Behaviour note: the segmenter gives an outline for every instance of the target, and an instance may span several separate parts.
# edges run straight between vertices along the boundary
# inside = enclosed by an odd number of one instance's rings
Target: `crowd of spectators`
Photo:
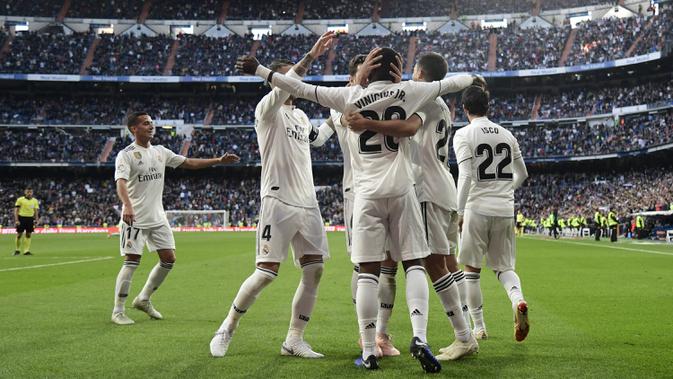
[[[330,74],[346,74],[348,62],[354,55],[369,52],[372,48],[380,46],[391,47],[401,53],[407,67],[407,54],[411,37],[416,37],[416,55],[431,51],[438,52],[446,58],[450,72],[471,71],[484,71],[488,70],[489,35],[497,32],[496,70],[510,70],[558,66],[570,31],[568,26],[545,28],[522,29],[515,25],[502,30],[473,28],[449,34],[434,32],[401,32],[383,36],[361,36],[350,34],[340,35],[336,44]],[[623,19],[596,20],[584,23],[579,27],[575,41],[565,65],[574,65],[603,62],[646,53],[662,49],[665,38],[672,33],[673,11],[665,10],[653,19],[640,16]],[[53,73],[78,74],[94,34],[30,33],[18,33],[9,52],[0,63],[0,73]],[[127,35],[103,35],[88,72],[93,75],[163,75],[173,41],[170,36],[138,37]],[[180,35],[172,75],[217,76],[236,75],[234,64],[237,57],[251,52],[253,44],[252,35],[216,38],[199,35]],[[298,60],[311,48],[317,36],[270,35],[262,37],[256,55],[263,64],[279,58]],[[318,75],[326,73],[328,53],[314,62],[309,74]],[[639,37],[639,42],[630,54],[629,49]]]
[[[478,29],[467,29],[454,34],[441,34],[437,32],[432,32],[428,33],[422,32],[418,33],[416,47],[417,55],[427,52],[435,52],[441,54],[447,61],[450,72],[473,71],[487,71],[487,65],[489,46],[489,37],[490,31]]]
[[[673,101],[673,79],[643,83],[630,83],[617,87],[604,87],[592,89],[582,88],[566,90],[559,93],[548,93],[543,95],[539,115],[539,119],[555,119],[612,113],[613,108],[647,104],[667,105]]]
[[[612,118],[568,123],[541,123],[509,128],[518,139],[525,158],[546,158],[588,156],[620,152],[635,151],[664,144],[673,143],[673,109],[652,113],[640,113],[625,116],[616,120]],[[84,162],[91,163],[96,162],[107,140],[111,137],[117,138],[107,161],[112,161],[118,152],[133,142],[130,136],[120,137],[120,129],[94,130],[82,128],[66,128],[46,127],[35,129],[13,127],[1,129],[3,140],[0,148],[12,153],[7,155],[6,161]],[[197,128],[189,137],[180,136],[172,130],[157,128],[153,144],[162,145],[176,152],[183,152],[183,146],[188,147],[187,155],[202,158],[209,158],[232,152],[240,156],[242,165],[256,165],[259,161],[259,150],[255,129],[251,127],[229,127],[223,129]],[[340,162],[342,157],[337,138],[332,138],[323,147],[310,149],[313,162]]]
[[[455,0],[419,0],[412,2],[401,0],[391,0],[385,2],[382,7],[380,16],[384,18],[415,17],[448,17],[455,8]]]
[[[163,74],[163,69],[166,63],[172,42],[171,38],[165,35],[153,37],[144,36],[138,37],[127,35],[102,35],[101,41],[96,50],[93,62],[89,68],[89,73],[93,75],[143,75],[154,76]]]
[[[552,10],[565,9],[598,5],[608,4],[612,5],[615,4],[615,0],[542,0],[542,10]]]
[[[375,1],[371,0],[361,2],[349,0],[335,0],[327,2],[320,0],[305,0],[304,17],[305,20],[320,19],[367,19],[371,18]]]
[[[529,177],[515,194],[517,207],[525,216],[536,220],[547,217],[553,210],[558,210],[559,218],[582,215],[590,219],[596,210],[612,209],[621,217],[628,216],[631,212],[664,209],[673,201],[673,175],[668,167],[604,173],[537,173]],[[36,225],[63,226],[81,225],[88,226],[116,225],[119,220],[120,203],[116,196],[112,177],[81,175],[72,177],[64,176],[34,177],[13,177],[0,182],[0,197],[6,200],[6,205],[0,213],[0,226],[13,226],[13,207],[16,197],[21,196],[24,188],[31,187],[41,206],[40,219]],[[202,175],[196,176],[184,176],[178,171],[169,170],[164,191],[163,203],[166,210],[229,210],[229,222],[233,225],[249,226],[256,224],[259,210],[259,178],[250,176],[239,177]],[[315,178],[316,192],[325,224],[343,225],[342,198],[339,174]],[[172,219],[174,224],[178,224],[180,219]]]
[[[529,69],[551,67],[559,66],[559,62],[571,29],[567,26],[561,27],[523,29],[513,26],[503,30],[498,33],[497,54],[497,61],[496,66],[498,70],[506,70]]]
[[[94,35],[86,33],[76,33],[72,35],[29,32],[27,33],[20,33],[12,40],[10,54],[6,55],[0,65],[0,72],[13,73],[41,73],[78,74]]]
[[[533,0],[455,0],[456,5],[455,5],[460,15],[500,14],[507,13],[529,13],[533,7]]]
[[[21,16],[44,17],[55,17],[63,5],[63,0],[43,0],[38,2],[22,0],[0,0],[0,15],[9,16]]]
[[[138,18],[145,0],[104,0],[100,1],[82,0],[73,0],[66,17],[75,18],[88,18],[111,19],[125,19],[134,20]],[[26,2],[32,4],[33,2]]]
[[[227,37],[218,38],[201,35],[183,35],[178,36],[180,40],[180,46],[176,53],[175,65],[172,70],[172,75],[213,76],[222,76],[237,75],[233,64],[238,56],[249,54],[252,46],[252,38],[249,36],[244,37],[234,34]]]
[[[227,19],[234,20],[290,20],[294,19],[298,9],[298,0],[275,0],[272,7],[267,0],[230,0],[227,14]]]
[[[655,114],[642,114],[630,115],[620,119],[615,123],[613,119],[598,121],[576,122],[567,124],[553,125],[539,125],[523,127],[514,127],[510,129],[519,142],[522,153],[525,157],[535,158],[548,157],[565,157],[599,155],[614,152],[621,152],[634,151],[669,143],[673,143],[673,111],[669,110]]]
[[[610,208],[620,217],[625,217],[634,212],[667,209],[669,203],[673,203],[673,175],[670,167],[661,166],[657,168],[653,167],[637,170],[602,173],[563,173],[531,175],[515,193],[517,208],[521,210],[525,216],[537,220],[548,217],[553,210],[558,210],[558,217],[583,216],[590,221],[597,210],[604,212]]]
[[[151,113],[154,119],[173,120],[181,120],[189,124],[202,124],[205,119],[210,98],[205,101],[198,97],[161,97],[156,95],[140,96],[121,96],[117,97],[101,95],[93,95],[81,93],[76,96],[60,94],[23,95],[0,95],[0,124],[21,125],[19,124],[56,125],[119,125],[124,124],[126,115],[129,111],[141,109]]]
[[[27,128],[16,129],[4,128],[0,130],[0,146],[3,151],[2,161],[17,162],[62,162],[93,163],[97,161],[108,138],[115,134],[112,130],[95,131],[82,128],[72,128],[64,129],[53,127],[48,128],[26,129]]]
[[[199,0],[195,1],[171,0],[162,0],[153,2],[149,12],[148,19],[155,19],[188,20],[215,20],[218,16],[221,10],[222,4],[222,0]]]
[[[80,176],[74,177],[65,177],[61,176],[30,178],[11,178],[0,183],[0,197],[6,200],[8,205],[0,213],[0,225],[4,227],[13,226],[13,205],[17,197],[22,195],[24,188],[31,187],[40,203],[41,211],[37,226],[71,226],[75,225],[90,226],[116,225],[120,218],[120,202],[116,196],[112,177]],[[229,221],[231,225],[251,226],[256,224],[259,210],[259,177],[255,177],[183,176],[169,169],[164,190],[163,202],[165,210],[229,210]],[[316,178],[316,192],[324,222],[333,225],[343,225],[342,205],[342,192],[339,178],[336,176],[327,178]],[[170,218],[174,225],[179,224],[182,220]]]

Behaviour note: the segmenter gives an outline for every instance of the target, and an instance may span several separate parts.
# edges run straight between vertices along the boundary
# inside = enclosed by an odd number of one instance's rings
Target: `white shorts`
[[[514,221],[513,217],[504,217],[486,216],[475,213],[467,209],[465,211],[462,234],[460,242],[460,254],[458,259],[459,263],[481,269],[484,256],[486,256],[486,265],[495,271],[502,271],[515,270],[515,252]]]
[[[312,208],[295,207],[272,197],[266,197],[262,199],[256,237],[256,262],[282,262],[286,260],[290,243],[292,247],[295,265],[299,266],[299,260],[306,255],[320,255],[325,259],[329,259],[326,234],[321,215],[318,207]]]
[[[352,248],[352,235],[353,213],[353,200],[349,198],[344,197],[344,202],[343,200],[344,208],[344,219],[346,238],[346,246],[347,252],[350,256]]]
[[[351,261],[355,264],[370,262],[379,262],[386,259],[386,237],[390,238],[389,247],[391,258],[397,262],[423,258],[429,255],[429,249],[424,238],[420,208],[417,198],[413,190],[406,194],[395,198],[373,199],[363,199],[356,194],[354,202]]]
[[[128,254],[137,255],[142,255],[146,244],[149,252],[153,252],[166,249],[175,250],[175,243],[173,233],[168,223],[155,227],[146,229],[142,229],[127,225],[124,221],[120,225],[120,253],[123,257]]]
[[[447,255],[456,254],[458,239],[458,216],[456,211],[447,210],[432,202],[421,202],[421,209],[424,228],[425,238],[432,254]]]

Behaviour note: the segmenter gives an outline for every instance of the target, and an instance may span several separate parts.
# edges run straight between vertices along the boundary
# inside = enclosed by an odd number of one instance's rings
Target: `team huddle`
[[[413,337],[408,350],[426,372],[440,372],[441,361],[454,360],[478,352],[478,340],[488,337],[483,315],[480,275],[483,260],[495,272],[513,304],[515,340],[523,341],[529,332],[528,307],[522,293],[520,280],[515,271],[514,214],[514,191],[528,176],[518,143],[509,131],[487,119],[489,96],[484,79],[479,76],[461,74],[447,77],[447,63],[441,55],[429,52],[417,60],[411,81],[401,81],[402,63],[400,55],[390,48],[377,48],[352,58],[349,65],[350,83],[345,87],[314,86],[301,81],[313,61],[329,50],[336,39],[333,32],[324,33],[300,62],[274,61],[267,69],[253,57],[240,57],[235,67],[242,73],[261,77],[273,87],[255,109],[255,125],[262,163],[261,200],[256,240],[256,266],[254,272],[243,282],[226,317],[210,342],[211,356],[224,357],[240,320],[263,290],[273,282],[292,245],[294,262],[303,272],[292,303],[292,314],[286,339],[280,349],[281,354],[306,358],[324,357],[306,342],[303,336],[314,308],[325,263],[329,256],[327,240],[313,182],[310,150],[336,134],[344,156],[343,191],[347,250],[354,266],[350,287],[359,325],[361,357],[356,364],[367,369],[378,369],[381,357],[399,355],[386,330],[394,305],[397,265],[401,262],[404,271],[407,306]],[[175,244],[161,202],[165,166],[196,169],[239,160],[234,154],[208,160],[186,158],[149,143],[154,131],[148,114],[133,114],[127,125],[137,140],[117,156],[115,177],[119,196],[123,203],[120,249],[125,260],[117,279],[112,321],[118,324],[133,324],[123,310],[134,270],[138,265],[145,244],[161,258],[133,305],[153,318],[163,318],[149,300],[175,263]],[[425,275],[429,276],[454,332],[454,342],[433,354],[428,344],[429,286]],[[449,169],[449,142],[452,127],[450,110],[440,96],[462,91],[463,108],[471,124],[455,133],[453,147],[459,168],[457,186]],[[304,112],[292,105],[295,98],[306,99],[331,109],[329,120],[315,128]]]

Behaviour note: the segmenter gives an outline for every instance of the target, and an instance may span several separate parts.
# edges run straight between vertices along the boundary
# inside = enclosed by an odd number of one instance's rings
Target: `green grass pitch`
[[[11,257],[14,236],[0,236],[0,246],[6,246],[0,264],[0,378],[93,377],[229,378],[274,377],[297,378],[357,377],[402,378],[423,375],[419,365],[406,353],[411,334],[404,298],[404,279],[401,269],[398,274],[397,299],[390,328],[402,356],[383,360],[380,372],[363,372],[352,365],[357,355],[357,328],[349,287],[351,265],[345,253],[343,233],[329,233],[332,258],[327,262],[318,301],[306,334],[306,340],[327,357],[320,360],[304,360],[278,355],[289,321],[291,300],[299,278],[299,270],[287,261],[281,268],[279,277],[262,295],[243,319],[225,359],[212,359],[207,346],[243,280],[252,272],[254,259],[254,238],[252,233],[177,233],[177,266],[152,300],[166,320],[154,321],[136,310],[127,310],[137,324],[125,328],[110,323],[114,282],[121,260],[117,252],[118,240],[101,235],[36,235],[32,244],[33,257]],[[518,243],[518,270],[530,305],[531,333],[524,343],[515,343],[512,336],[512,316],[509,300],[492,273],[482,276],[486,320],[491,339],[481,342],[479,355],[456,362],[445,363],[439,377],[616,377],[670,377],[673,358],[673,248],[669,246],[583,241],[554,241],[520,237]],[[435,294],[431,291],[429,341],[435,350],[452,342],[452,331]],[[135,274],[130,300],[138,293],[157,257],[148,254]]]

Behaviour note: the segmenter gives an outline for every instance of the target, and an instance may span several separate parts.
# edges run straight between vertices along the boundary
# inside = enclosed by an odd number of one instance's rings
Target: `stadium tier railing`
[[[63,82],[106,82],[151,83],[250,83],[261,83],[263,79],[253,76],[110,76],[88,75],[50,74],[20,74],[4,73],[0,75],[0,80]],[[589,71],[615,68],[655,61],[662,58],[662,52],[654,52],[648,54],[605,62],[564,67],[554,67],[538,69],[529,69],[506,71],[485,71],[477,72],[482,76],[491,78],[524,77],[546,76],[579,73]],[[347,82],[349,79],[348,75],[315,75],[313,76],[306,76],[304,80],[310,82]],[[411,74],[406,74],[402,77],[406,80],[411,79]],[[454,72],[446,74],[449,76],[462,73],[463,72]]]

